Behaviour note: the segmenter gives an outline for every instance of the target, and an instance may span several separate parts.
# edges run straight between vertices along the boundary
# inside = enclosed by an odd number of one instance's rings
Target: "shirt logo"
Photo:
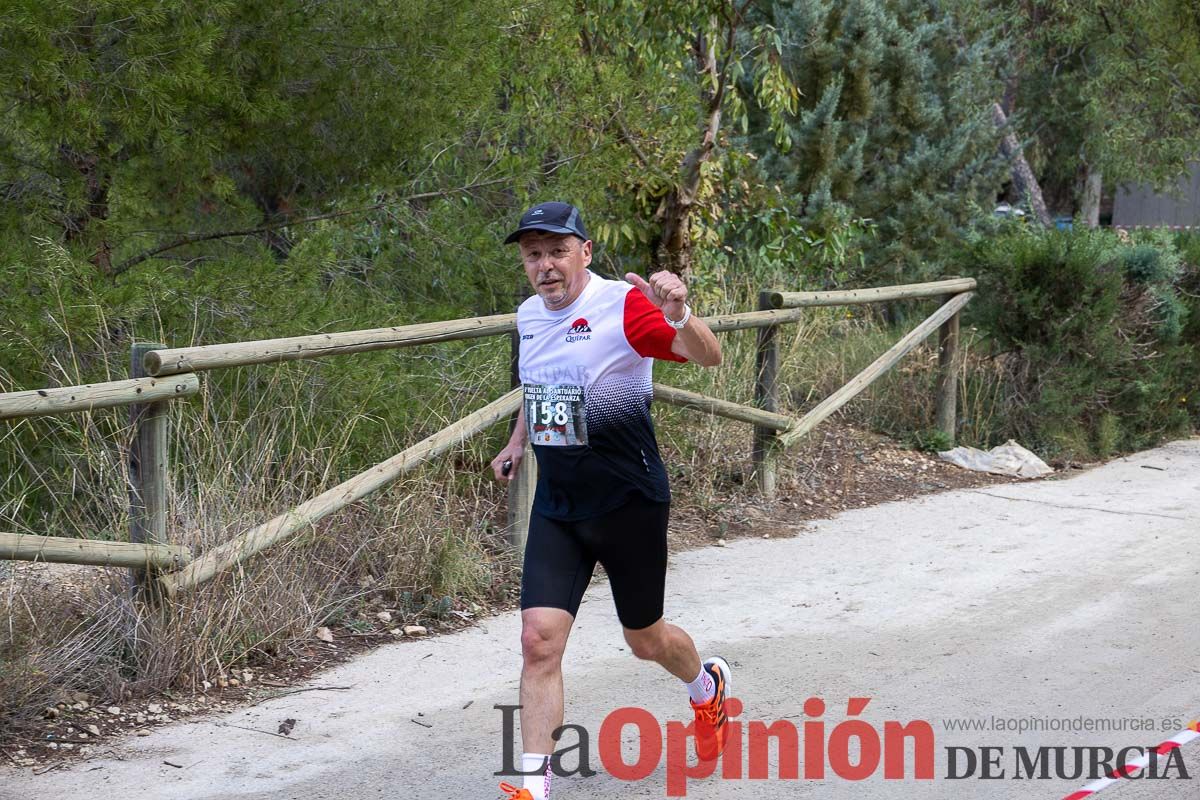
[[[525,334],[521,336],[521,341],[527,340],[531,340],[535,337],[534,336],[533,334]]]
[[[582,317],[573,322],[564,340],[569,343],[584,340],[590,340],[590,334],[592,330],[586,319]]]

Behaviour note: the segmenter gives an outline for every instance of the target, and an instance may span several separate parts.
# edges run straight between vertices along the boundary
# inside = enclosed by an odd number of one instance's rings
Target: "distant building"
[[[1183,228],[1200,228],[1200,163],[1194,163],[1188,173],[1180,178],[1177,185],[1178,196],[1168,193],[1157,193],[1150,186],[1136,184],[1120,187],[1114,199],[1112,227],[1119,228],[1156,227]]]

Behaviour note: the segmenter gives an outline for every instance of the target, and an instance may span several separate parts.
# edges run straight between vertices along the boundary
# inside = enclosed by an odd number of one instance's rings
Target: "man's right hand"
[[[525,454],[525,447],[521,444],[511,442],[490,462],[496,479],[503,482],[511,481],[516,475]],[[505,470],[506,461],[508,468]]]

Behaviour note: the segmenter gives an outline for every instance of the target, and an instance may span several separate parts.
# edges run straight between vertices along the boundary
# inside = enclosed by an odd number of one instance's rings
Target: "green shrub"
[[[1127,249],[1123,255],[1126,276],[1130,282],[1146,285],[1152,285],[1172,282],[1176,276],[1179,260],[1167,258],[1164,250],[1149,244],[1140,244]]]
[[[1147,293],[1154,303],[1152,311],[1157,323],[1156,332],[1159,339],[1165,343],[1175,343],[1180,339],[1187,319],[1191,311],[1174,286],[1155,286]]]
[[[1157,323],[1157,334],[1159,339],[1165,342],[1175,342],[1180,336],[1188,310],[1179,296],[1176,287],[1181,273],[1181,258],[1171,235],[1166,231],[1153,230],[1139,233],[1137,243],[1125,249],[1122,256],[1127,282],[1133,287],[1144,287],[1147,304],[1147,312]]]
[[[1200,268],[1200,231],[1180,231],[1174,233],[1172,244],[1179,254],[1184,269],[1195,269]]]
[[[1096,457],[1148,446],[1187,429],[1189,421],[1184,398],[1195,381],[1192,330],[1187,324],[1190,312],[1179,285],[1184,277],[1179,253],[1168,238],[1156,233],[1130,246],[1110,231],[1045,231],[1033,229],[1007,232],[976,242],[963,253],[964,271],[977,277],[981,291],[969,309],[971,319],[987,336],[993,357],[1005,364],[1007,403],[992,435],[997,441],[1012,437],[1033,448],[1067,457]]]
[[[945,451],[953,448],[955,443],[948,433],[939,429],[933,428],[916,430],[910,437],[910,443],[914,448],[924,452],[933,453]]]

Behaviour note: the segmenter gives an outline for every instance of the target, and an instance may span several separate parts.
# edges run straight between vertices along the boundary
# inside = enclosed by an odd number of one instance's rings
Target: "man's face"
[[[584,241],[572,235],[531,231],[521,236],[518,244],[527,276],[534,289],[543,300],[547,309],[556,310],[567,307],[578,298],[587,282],[587,269],[592,259],[592,241]]]

